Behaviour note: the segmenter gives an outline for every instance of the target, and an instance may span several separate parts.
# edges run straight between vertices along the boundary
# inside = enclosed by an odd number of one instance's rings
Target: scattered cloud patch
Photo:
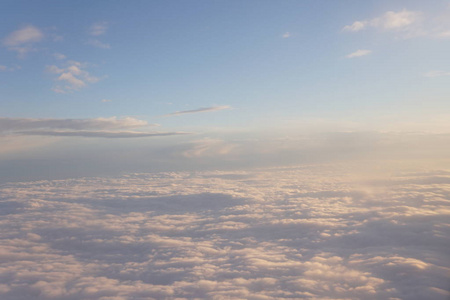
[[[32,45],[35,43],[40,42],[44,37],[44,33],[38,28],[32,25],[27,25],[11,33],[3,39],[3,45],[9,50],[17,52],[18,56],[23,58],[27,53],[36,50]]]
[[[359,57],[368,55],[372,53],[372,51],[370,50],[364,49],[360,49],[356,51],[347,55],[346,57],[349,58]]]
[[[75,61],[66,61],[63,67],[59,67],[55,65],[50,65],[45,68],[47,73],[56,74],[55,82],[59,82],[51,89],[58,93],[64,93],[76,91],[81,89],[89,84],[94,83],[101,79],[92,75],[86,70],[87,64]]]
[[[99,36],[104,35],[107,31],[109,26],[108,22],[99,22],[95,23],[89,28],[88,33],[93,36]]]
[[[231,107],[227,105],[223,105],[225,106],[220,106],[201,108],[192,110],[178,111],[164,115],[162,115],[166,117],[171,116],[176,116],[180,115],[198,113],[207,112],[211,112],[218,111],[226,109],[230,109]]]
[[[176,172],[146,174],[140,173],[114,178],[89,178],[4,184],[0,186],[0,250],[0,297],[6,299],[168,299],[410,299],[448,299],[448,278],[449,192],[448,185],[436,185],[432,179],[436,176],[449,178],[449,171],[404,172],[364,185],[355,182],[343,166],[316,166],[252,171]]]
[[[291,37],[291,33],[289,32],[284,32],[286,33],[282,34],[282,38],[287,38]]]
[[[388,11],[383,15],[379,17],[368,20],[356,21],[353,24],[345,26],[343,29],[345,31],[357,32],[370,27],[378,28],[386,30],[401,30],[406,28],[410,26],[419,21],[422,14],[419,12],[405,10],[398,12]]]
[[[109,99],[102,99],[101,102],[103,103],[107,103],[113,101]]]

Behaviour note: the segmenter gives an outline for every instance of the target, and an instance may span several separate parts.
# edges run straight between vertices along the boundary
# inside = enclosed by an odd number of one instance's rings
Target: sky
[[[282,151],[301,152],[300,145],[315,144],[318,138],[326,143],[341,137],[328,138],[322,135],[368,133],[368,139],[381,133],[431,134],[430,138],[444,139],[434,134],[448,134],[450,78],[450,2],[437,0],[432,2],[418,1],[230,1],[132,1],[65,2],[1,1],[0,54],[0,161],[2,181],[83,176],[139,171],[183,170],[197,168],[238,166],[248,164],[248,156],[257,157],[251,166],[284,165],[300,161],[276,161]],[[280,139],[299,141],[276,149]],[[274,157],[264,157],[261,147],[271,149]]]
[[[0,299],[16,300],[245,299],[367,299],[442,300],[450,298],[450,50],[450,1],[355,0],[139,1],[38,1],[2,0],[0,10]]]

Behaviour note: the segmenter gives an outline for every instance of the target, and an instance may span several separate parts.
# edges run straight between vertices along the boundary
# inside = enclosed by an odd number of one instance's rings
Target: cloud
[[[379,17],[368,20],[356,21],[353,24],[345,26],[343,29],[345,31],[357,32],[370,27],[378,28],[386,30],[403,30],[408,27],[419,21],[422,14],[419,12],[404,10],[399,12],[388,11],[383,15]]]
[[[58,84],[53,87],[52,90],[58,93],[64,93],[71,92],[79,90],[84,87],[91,83],[94,83],[100,80],[99,78],[91,75],[86,69],[86,64],[81,63],[76,61],[66,61],[64,67],[59,67],[55,65],[50,65],[46,67],[46,73],[57,74],[56,81],[64,83],[62,85]]]
[[[219,106],[202,108],[191,110],[182,111],[178,111],[164,115],[162,116],[166,117],[171,116],[176,116],[186,114],[198,113],[205,112],[212,112],[226,109],[230,109],[231,107],[227,105],[223,105],[225,106]]]
[[[101,102],[105,103],[110,102],[113,100],[107,99],[102,99]]]
[[[372,52],[373,51],[364,49],[360,49],[356,51],[347,55],[346,57],[349,58],[359,57],[368,55],[372,53]]]
[[[96,39],[92,39],[88,40],[87,44],[91,45],[97,48],[105,49],[109,49],[112,47],[109,44],[105,43],[102,42]]]
[[[15,135],[43,136],[90,137],[117,138],[152,137],[161,136],[182,135],[189,134],[185,132],[153,132],[131,131],[123,131],[123,129],[136,128],[154,126],[160,126],[157,124],[149,124],[145,121],[129,117],[119,119],[115,117],[109,118],[83,119],[40,119],[0,118],[0,134]]]
[[[444,71],[433,70],[433,71],[426,72],[424,75],[426,77],[432,77],[430,78],[437,77],[450,76],[450,72]]]
[[[285,32],[282,36],[282,38],[287,38],[291,37],[291,33],[289,32]]]
[[[108,29],[109,25],[108,22],[96,22],[98,23],[94,23],[89,29],[89,34],[93,36],[97,36],[104,35]]]
[[[436,176],[449,177],[450,171],[400,171],[387,177],[379,178],[390,184],[375,182],[366,185],[354,180],[346,165],[315,165],[317,166],[233,171],[141,173],[105,178],[86,178],[1,184],[0,189],[0,227],[0,297],[4,299],[194,299],[412,299],[448,299],[448,237],[449,232],[448,185],[435,185],[429,179]]]
[[[186,132],[149,132],[127,131],[85,131],[81,130],[73,131],[66,130],[62,131],[58,130],[33,130],[29,131],[19,131],[15,134],[31,135],[46,136],[54,136],[77,137],[91,137],[114,138],[129,138],[150,137],[163,136],[182,135],[191,134]]]
[[[20,57],[24,57],[27,53],[31,51],[36,51],[32,46],[32,44],[39,42],[44,38],[44,34],[41,30],[36,27],[31,25],[27,25],[11,33],[5,38],[3,40],[3,45],[12,51],[16,51]]]
[[[55,59],[60,60],[65,60],[67,58],[64,54],[58,53],[54,53],[53,55]]]

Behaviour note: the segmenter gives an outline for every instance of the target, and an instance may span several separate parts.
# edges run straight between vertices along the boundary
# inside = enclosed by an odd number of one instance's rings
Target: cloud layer
[[[153,126],[160,126],[157,124],[150,124],[145,121],[130,117],[121,118],[111,117],[109,118],[83,119],[43,119],[21,118],[0,118],[0,134],[25,135],[58,136],[66,136],[118,138],[148,137],[159,136],[182,135],[188,133],[182,132],[157,132],[125,131],[123,129],[130,129]]]
[[[0,296],[5,299],[191,299],[196,298],[219,299],[300,299],[448,299],[448,278],[449,219],[450,171],[407,172],[388,178],[355,182],[344,167],[324,166],[231,172],[132,174],[117,178],[91,178],[9,184],[1,186],[0,253]]]

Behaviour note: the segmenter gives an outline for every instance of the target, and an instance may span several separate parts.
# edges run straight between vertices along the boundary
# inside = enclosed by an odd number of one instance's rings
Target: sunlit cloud
[[[345,31],[350,31],[355,32],[360,31],[369,27],[379,28],[386,30],[399,30],[404,29],[419,21],[422,14],[419,12],[404,10],[399,12],[388,11],[383,15],[379,17],[368,20],[356,21],[353,24],[345,26],[343,29]]]
[[[176,297],[182,299],[445,299],[449,297],[446,260],[448,256],[448,185],[438,182],[450,182],[450,172],[446,170],[385,173],[379,178],[358,176],[358,180],[345,168],[334,165],[236,171],[135,173],[117,177],[100,177],[1,184],[0,191],[4,199],[0,200],[2,232],[1,246],[0,293],[1,299],[33,299],[37,293],[41,299],[170,299]]]
[[[200,108],[192,110],[178,111],[164,115],[162,116],[166,117],[171,116],[176,116],[180,115],[198,113],[209,112],[213,112],[228,109],[232,108],[230,107],[232,106],[225,105],[223,106],[218,106],[212,107]]]
[[[89,73],[86,69],[86,64],[75,61],[67,61],[64,67],[59,67],[55,65],[50,65],[46,67],[45,72],[58,75],[54,80],[63,84],[57,84],[51,89],[58,93],[64,93],[76,91],[88,85],[89,84],[94,83],[100,80],[100,78],[94,76]]]
[[[360,49],[356,51],[345,56],[348,58],[351,58],[365,56],[370,54],[373,52],[370,50],[364,49]]]
[[[36,49],[32,47],[33,44],[41,41],[44,37],[44,33],[38,28],[32,25],[27,25],[11,33],[6,37],[3,40],[2,44],[10,50],[18,53],[18,56],[23,58],[28,52],[35,51]]]

